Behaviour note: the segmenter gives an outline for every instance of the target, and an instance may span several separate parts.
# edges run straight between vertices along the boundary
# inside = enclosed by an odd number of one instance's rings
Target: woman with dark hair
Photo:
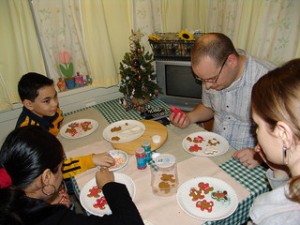
[[[250,216],[254,224],[264,224],[268,225],[279,224],[286,224],[293,225],[300,224],[300,59],[295,59],[288,62],[281,67],[271,71],[261,78],[258,81],[254,86],[252,92],[252,116],[256,126],[256,132],[259,145],[256,149],[270,168],[267,172],[267,177],[273,189],[271,192],[265,193],[260,196],[255,200],[250,212]]]
[[[106,169],[102,169],[96,173],[96,181],[99,188],[101,188],[112,211],[112,215],[101,217],[78,214],[71,210],[63,204],[53,204],[53,199],[57,199],[63,179],[62,172],[64,153],[62,145],[53,135],[39,127],[33,126],[26,127],[18,128],[10,133],[5,140],[0,152],[0,224],[10,225],[33,225],[37,224],[42,225],[50,225],[57,224],[61,225],[78,224],[87,224],[91,225],[95,224],[132,225],[138,225],[143,224],[141,217],[129,194],[125,185],[114,182],[114,175]],[[47,203],[52,201],[52,204]]]

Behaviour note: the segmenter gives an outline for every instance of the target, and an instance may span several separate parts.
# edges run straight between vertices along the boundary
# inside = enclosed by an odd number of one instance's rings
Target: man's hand
[[[263,160],[258,153],[253,150],[255,149],[249,148],[244,148],[235,152],[232,156],[233,158],[237,159],[246,167],[250,169],[254,168],[260,165],[263,161]]]
[[[183,129],[189,126],[190,122],[191,123],[189,118],[188,118],[187,114],[181,111],[179,112],[172,112],[169,118],[172,124],[178,127]]]

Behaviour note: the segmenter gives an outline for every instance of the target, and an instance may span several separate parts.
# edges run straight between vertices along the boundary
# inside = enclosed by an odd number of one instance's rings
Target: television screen
[[[193,76],[193,72],[190,66],[167,65],[166,65],[165,70],[166,68],[165,74],[166,72],[166,94],[169,96],[173,96],[184,97],[200,99],[202,94],[202,85],[199,84],[195,82],[195,80]]]
[[[200,103],[202,98],[202,85],[197,83],[196,82],[193,76],[193,73],[190,61],[183,61],[161,60],[155,61],[157,77],[157,81],[162,90],[162,94],[159,94],[159,98],[167,104],[175,106],[185,111],[190,111]]]

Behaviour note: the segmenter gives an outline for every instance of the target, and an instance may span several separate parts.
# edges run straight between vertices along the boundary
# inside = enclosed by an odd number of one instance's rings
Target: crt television
[[[189,111],[193,109],[197,104],[201,103],[202,89],[202,85],[196,82],[194,78],[192,69],[190,61],[177,61],[163,60],[155,61],[156,69],[157,81],[162,90],[162,94],[159,95],[159,98],[167,104],[169,105],[173,105],[185,111]]]

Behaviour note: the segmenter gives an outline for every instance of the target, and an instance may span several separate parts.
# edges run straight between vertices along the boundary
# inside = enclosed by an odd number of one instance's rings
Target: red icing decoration
[[[212,212],[213,207],[214,205],[213,201],[207,202],[209,201],[203,200],[201,201],[196,202],[196,207],[200,208],[202,211],[207,210],[208,212]]]
[[[104,196],[100,197],[102,198],[97,199],[95,204],[93,204],[93,207],[103,209],[105,209],[105,204],[106,206],[107,202]]]
[[[96,186],[95,186],[90,189],[89,190],[89,194],[86,196],[90,197],[94,197],[96,198],[100,197],[99,193],[102,191]]]
[[[198,143],[202,143],[204,140],[205,139],[201,136],[196,136],[198,137],[194,137],[193,142]]]
[[[194,145],[189,147],[189,151],[192,152],[199,152],[197,151],[202,150],[202,147],[197,145],[198,144],[194,144]]]

